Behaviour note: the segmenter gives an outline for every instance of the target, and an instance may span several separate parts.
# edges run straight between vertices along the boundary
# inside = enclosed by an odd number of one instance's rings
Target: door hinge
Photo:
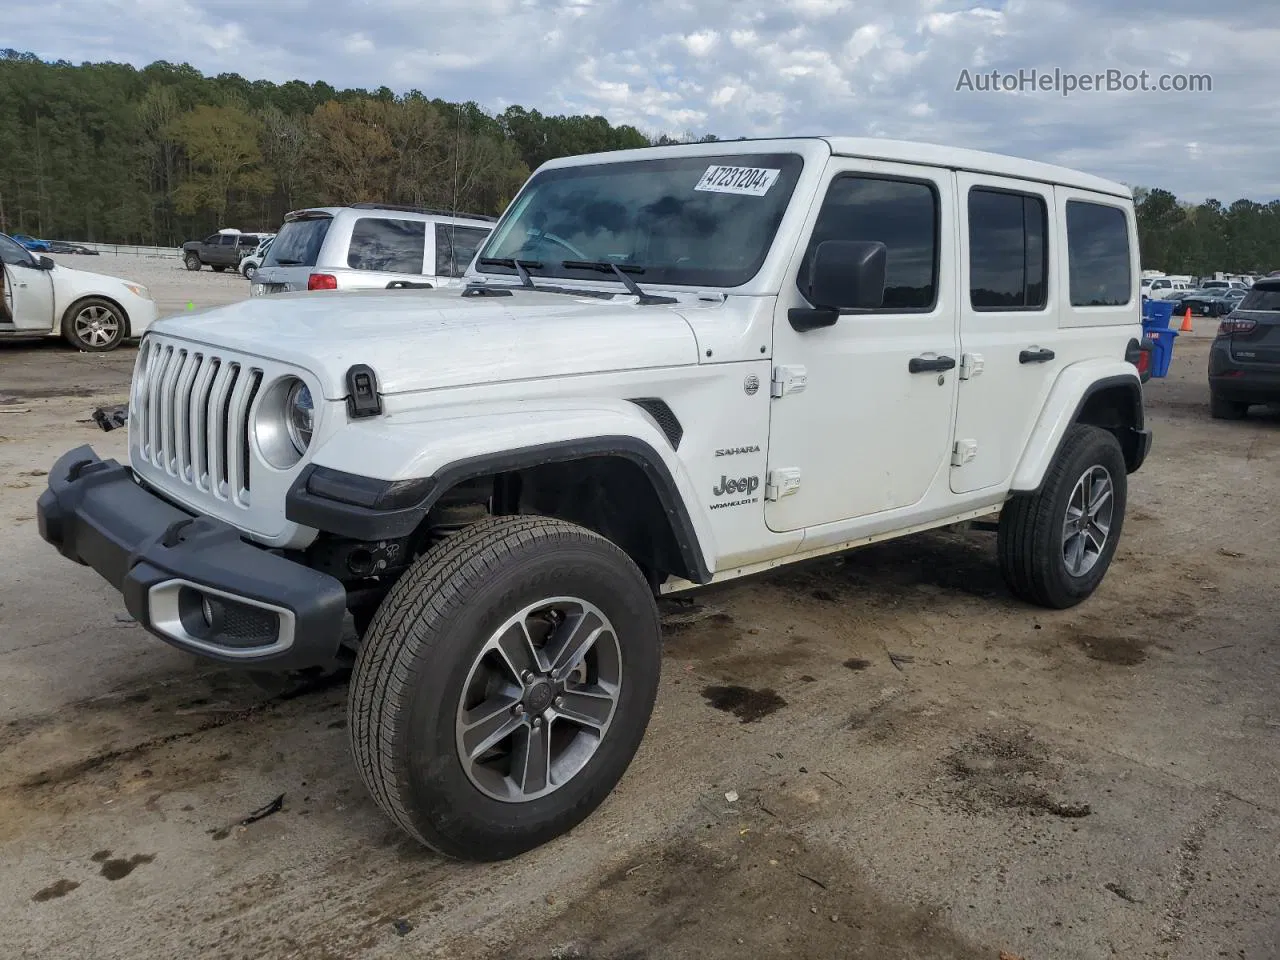
[[[800,365],[779,365],[774,368],[771,386],[771,397],[779,398],[789,394],[803,392],[807,384],[807,372],[805,367]]]
[[[801,473],[800,468],[779,468],[767,472],[765,498],[769,501],[775,501],[795,493],[799,489]]]
[[[961,380],[968,380],[978,376],[984,371],[984,359],[981,354],[971,353],[963,353],[961,359],[959,375]]]
[[[954,445],[951,465],[957,467],[962,466],[975,459],[978,449],[978,445],[976,440],[967,439],[956,441]]]

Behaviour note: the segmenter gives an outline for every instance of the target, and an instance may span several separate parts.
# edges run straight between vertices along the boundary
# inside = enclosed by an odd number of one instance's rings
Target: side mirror
[[[887,260],[887,249],[884,243],[876,241],[849,241],[827,240],[818,245],[809,264],[808,277],[808,299],[815,304],[815,308],[793,308],[789,313],[789,320],[794,329],[801,332],[835,324],[842,310],[871,310],[883,306]]]
[[[36,267],[41,270],[48,271],[53,270],[57,263],[48,256],[40,255],[36,260]]]

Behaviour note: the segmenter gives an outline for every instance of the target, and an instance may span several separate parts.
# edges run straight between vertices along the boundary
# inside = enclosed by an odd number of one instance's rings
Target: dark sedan
[[[1280,401],[1280,278],[1258,280],[1234,311],[1223,319],[1210,351],[1208,371],[1211,396],[1211,416],[1221,419],[1239,419],[1245,416],[1250,405]]]
[[[1231,313],[1239,301],[1226,295],[1226,291],[1221,288],[1195,291],[1178,298],[1175,302],[1174,316],[1185,316],[1186,311],[1190,309],[1193,317],[1221,317]]]

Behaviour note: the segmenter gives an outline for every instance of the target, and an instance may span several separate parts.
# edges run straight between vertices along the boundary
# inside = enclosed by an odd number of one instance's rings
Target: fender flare
[[[652,444],[634,436],[618,434],[552,441],[496,451],[450,461],[426,476],[407,480],[385,480],[370,478],[311,463],[300,472],[286,495],[286,518],[293,522],[344,537],[366,541],[397,539],[412,535],[441,495],[456,485],[469,479],[547,464],[596,457],[620,457],[637,465],[651,484],[666,515],[681,558],[695,583],[708,583],[712,577],[695,521],[672,471]]]
[[[1119,387],[1128,389],[1132,394],[1133,420],[1131,427],[1138,435],[1137,454],[1129,465],[1129,473],[1139,468],[1150,444],[1150,433],[1146,430],[1140,376],[1133,366],[1123,361],[1086,361],[1066,367],[1052,387],[1014,473],[1010,488],[1011,493],[1033,493],[1039,490],[1048,467],[1056,454],[1069,427],[1078,421],[1090,398],[1102,391]]]

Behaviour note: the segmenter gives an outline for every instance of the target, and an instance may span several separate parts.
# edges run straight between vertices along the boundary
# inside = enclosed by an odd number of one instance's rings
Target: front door
[[[54,324],[54,305],[51,272],[38,267],[35,256],[9,237],[0,236],[0,261],[3,265],[3,314],[0,318],[0,329],[47,332],[52,331]]]
[[[1058,276],[1050,268],[1053,258],[1050,224],[1056,222],[1054,189],[1050,186],[961,172],[957,174],[957,204],[960,222],[960,332],[962,369],[950,487],[956,494],[998,486],[1010,480],[1055,377],[1071,357],[1059,331]]]
[[[774,325],[774,386],[770,420],[769,468],[775,481],[764,513],[770,530],[789,531],[845,521],[912,506],[945,476],[950,457],[957,360],[954,175],[945,169],[931,172],[890,163],[838,158],[829,163],[823,202],[809,222],[809,239],[794,278],[779,298]],[[834,325],[798,333],[789,323],[788,308],[812,306],[804,296],[810,252],[823,240],[880,241],[888,248],[884,305],[877,310],[843,313]]]

